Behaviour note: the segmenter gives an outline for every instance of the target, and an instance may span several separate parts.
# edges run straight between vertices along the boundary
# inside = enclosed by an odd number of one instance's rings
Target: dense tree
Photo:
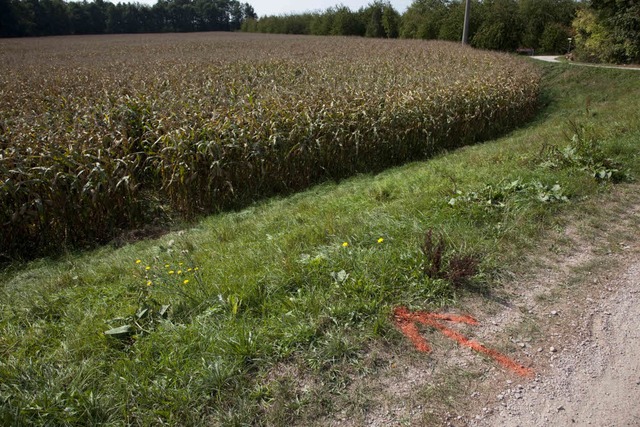
[[[387,3],[383,5],[383,9],[382,17],[385,34],[386,38],[397,38],[399,35],[401,16],[391,5],[388,1]]]
[[[0,37],[9,36],[7,35],[16,34],[17,36],[19,25],[18,21],[19,19],[19,15],[16,10],[15,6],[11,0],[0,0]]]
[[[571,34],[570,26],[576,10],[576,0],[472,0],[471,8],[470,37],[472,45],[482,48],[512,51],[518,47],[547,50],[551,53],[567,51],[567,39]],[[415,0],[401,18],[401,37],[430,39],[461,40],[465,0]]]
[[[75,34],[90,34],[92,31],[90,24],[88,9],[83,3],[77,2],[70,2],[68,6],[69,15],[70,23],[72,30],[71,32]]]
[[[633,0],[591,0],[584,8],[580,10],[573,26],[576,33],[576,53],[583,59],[610,62],[640,62],[640,2]]]
[[[153,6],[144,5],[139,3],[110,3],[103,0],[84,1],[44,0],[0,0],[0,36],[37,36],[71,34],[136,33],[147,32],[226,31],[239,29],[245,20],[258,18],[252,6],[235,0],[160,0]]]
[[[561,53],[568,52],[571,48],[571,33],[569,28],[559,23],[552,22],[545,25],[544,30],[540,37],[538,45],[539,49],[543,52],[550,53]]]
[[[465,1],[455,0],[453,1],[447,2],[447,12],[441,18],[438,35],[438,39],[453,41],[460,41],[462,37],[465,9]],[[477,10],[478,10],[477,5],[472,5],[472,10],[475,10],[472,14],[472,20],[475,20],[478,15]]]
[[[368,7],[364,11],[366,23],[365,36],[370,37],[378,38],[385,37],[385,30],[383,24],[383,9],[380,3],[376,2]]]
[[[331,35],[362,35],[364,26],[356,13],[351,11],[347,6],[340,6],[336,8],[331,29]]]
[[[398,38],[400,21],[400,15],[392,6],[389,2],[376,1],[366,7],[359,10],[358,17],[365,29],[364,34],[366,37],[389,38]]]
[[[244,20],[243,31],[324,35],[355,35],[371,37],[438,39],[461,41],[466,0],[415,0],[401,16],[387,0],[374,0],[368,5],[355,12],[343,6],[329,8],[322,12],[280,16],[268,16],[257,19]],[[574,35],[571,25],[581,1],[577,0],[471,0],[470,40],[472,45],[480,48],[513,51],[520,47],[551,53],[565,53],[569,47],[568,39]],[[640,23],[639,2],[632,0],[591,0],[599,6],[590,13],[592,17],[604,16],[609,21],[618,25],[615,32],[599,20],[599,25],[607,31],[608,37],[619,36],[618,50],[623,50],[629,56],[638,51],[638,27]]]
[[[404,38],[437,39],[439,35],[441,23],[448,10],[446,0],[415,0],[409,7],[402,17],[400,36]]]
[[[472,45],[479,48],[499,50],[514,50],[519,47],[524,27],[522,18],[518,13],[518,4],[516,0],[486,0],[482,3],[481,12],[480,10],[482,23],[471,39]]]
[[[334,14],[332,9],[328,9],[326,13],[318,14],[314,15],[309,23],[309,34],[316,35],[327,35],[331,33],[331,29],[333,26]]]
[[[242,31],[272,33],[305,34],[318,35],[333,35],[379,37],[393,38],[398,37],[402,18],[400,14],[396,11],[388,1],[376,0],[367,6],[354,11],[345,6],[331,7],[322,12],[273,16],[266,16],[259,19],[246,19],[242,26]]]
[[[567,38],[571,36],[571,22],[575,18],[577,3],[572,0],[519,0],[519,13],[523,20],[524,27],[524,31],[522,35],[522,45],[528,47],[536,49],[540,48],[544,51],[549,52],[557,52],[568,48]],[[551,44],[557,43],[561,45],[556,48],[552,48]],[[558,38],[556,42],[551,43],[551,39]],[[563,43],[559,43],[559,39],[564,37]],[[546,46],[542,46],[544,38]]]

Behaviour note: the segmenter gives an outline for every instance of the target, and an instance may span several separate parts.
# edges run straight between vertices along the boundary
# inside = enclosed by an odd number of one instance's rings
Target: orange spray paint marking
[[[508,357],[495,350],[490,349],[475,341],[470,340],[461,334],[443,325],[439,320],[450,321],[456,323],[464,323],[472,325],[478,325],[478,321],[470,316],[465,316],[430,313],[422,311],[411,312],[405,307],[399,307],[395,309],[394,314],[396,325],[405,336],[410,339],[418,351],[425,352],[430,352],[431,348],[424,337],[420,333],[417,326],[418,323],[433,327],[460,344],[468,347],[478,352],[485,354],[493,359],[504,367],[523,377],[529,377],[534,374],[533,370],[525,367],[519,364]]]

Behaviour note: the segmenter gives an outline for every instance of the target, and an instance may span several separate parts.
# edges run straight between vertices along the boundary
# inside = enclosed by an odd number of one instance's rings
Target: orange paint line
[[[457,332],[448,328],[436,320],[444,320],[475,325],[479,324],[476,320],[470,316],[463,316],[422,312],[411,312],[405,307],[399,307],[395,309],[394,314],[397,326],[406,337],[410,339],[418,351],[425,352],[430,352],[430,348],[425,338],[420,334],[415,322],[418,322],[435,328],[451,339],[478,352],[482,353],[492,358],[501,365],[521,376],[525,377],[529,377],[533,375],[534,371],[521,365],[499,352],[488,348],[477,342],[469,339]]]
[[[493,359],[506,368],[522,376],[528,377],[534,375],[532,370],[521,365],[504,355],[495,350],[490,349],[475,341],[470,340],[459,333],[446,327],[443,325],[435,321],[430,321],[429,324],[440,331],[446,336],[456,341],[460,344],[469,347],[478,352],[485,354]]]
[[[400,317],[406,319],[413,321],[417,321],[421,323],[425,323],[430,319],[445,320],[460,323],[464,323],[472,325],[477,325],[478,321],[472,317],[467,315],[458,315],[446,314],[430,313],[422,311],[411,312],[405,307],[396,307],[394,312],[396,319]]]
[[[427,341],[420,333],[415,323],[411,321],[402,321],[397,323],[399,328],[404,335],[411,340],[418,351],[423,352],[430,352],[431,349]]]

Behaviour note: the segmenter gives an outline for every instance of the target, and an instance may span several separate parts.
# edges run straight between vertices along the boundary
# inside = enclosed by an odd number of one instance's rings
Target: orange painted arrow
[[[418,323],[433,327],[440,331],[446,336],[476,351],[487,355],[495,360],[504,367],[512,371],[521,376],[528,377],[533,376],[534,373],[532,369],[524,367],[506,356],[494,350],[490,349],[475,341],[470,340],[454,330],[448,328],[438,321],[450,321],[456,323],[464,323],[472,325],[478,325],[478,321],[471,316],[430,313],[422,311],[411,312],[405,307],[396,307],[394,314],[396,325],[405,336],[411,340],[418,351],[425,352],[430,352],[431,348],[424,337],[420,333],[417,326]]]

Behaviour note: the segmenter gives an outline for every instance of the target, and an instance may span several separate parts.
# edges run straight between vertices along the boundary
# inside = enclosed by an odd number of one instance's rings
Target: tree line
[[[324,11],[293,15],[268,16],[257,19],[249,19],[243,23],[242,30],[252,32],[328,35],[353,35],[369,37],[392,37],[450,40],[461,41],[465,8],[465,0],[415,0],[402,15],[388,1],[376,1],[354,12],[345,6],[331,7]],[[525,47],[552,52],[567,51],[572,19],[575,15],[577,3],[573,0],[471,0],[470,43],[477,48],[513,50],[519,47]]]
[[[471,0],[470,44],[478,48],[511,51],[521,48],[528,48],[540,53],[566,53],[573,48],[580,59],[614,62],[627,62],[640,61],[640,2],[633,0]],[[460,41],[462,36],[465,7],[465,0],[415,0],[402,15],[387,1],[377,0],[355,11],[343,6],[332,7],[325,10],[300,14],[266,16],[259,19],[251,18],[243,22],[241,30],[250,32],[321,35],[337,35],[375,37],[429,39]]]
[[[415,0],[402,15],[387,0],[376,0],[354,12],[346,6],[337,6],[321,11],[298,14],[258,17],[250,4],[232,0],[160,0],[152,6],[138,3],[111,3],[103,0],[81,1],[47,0],[0,0],[0,37],[12,37],[81,34],[212,31],[235,31],[292,34],[360,36],[369,37],[432,39],[459,41],[462,36],[465,0]],[[577,59],[601,62],[640,63],[640,0],[471,0],[470,44],[477,48],[512,51],[523,47],[542,53],[565,53],[572,49]]]
[[[53,35],[168,32],[214,31],[229,31],[238,30],[246,19],[258,18],[251,5],[234,0],[159,0],[155,5],[146,5],[138,3],[119,3],[115,4],[101,0],[85,1],[43,0],[0,0],[0,37],[44,36]]]
[[[307,13],[272,16],[266,16],[259,19],[247,19],[242,26],[242,31],[253,32],[290,34],[325,35],[338,35],[394,38],[399,36],[400,25],[402,17],[389,3],[375,2],[367,7],[362,8],[355,12],[343,5],[329,8],[322,12],[311,12]]]

